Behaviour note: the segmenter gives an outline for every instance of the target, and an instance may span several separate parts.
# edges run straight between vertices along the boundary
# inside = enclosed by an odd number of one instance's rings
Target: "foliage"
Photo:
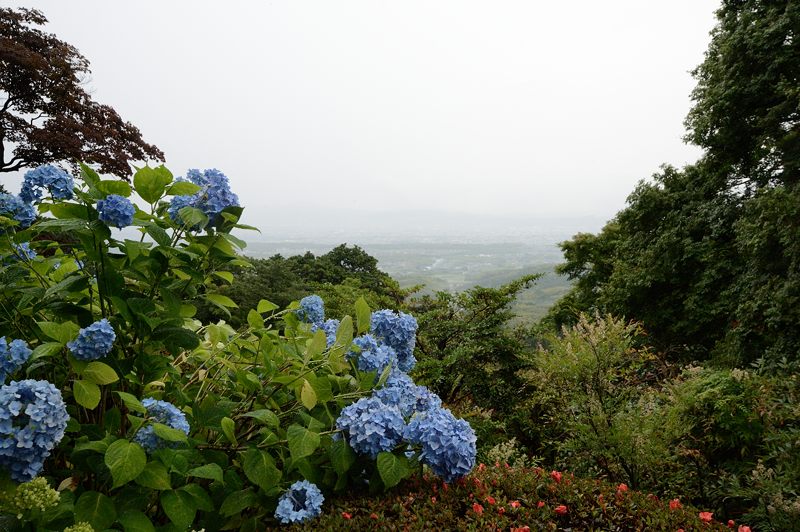
[[[194,319],[199,299],[226,311],[237,306],[221,289],[233,281],[233,270],[247,265],[237,253],[244,243],[232,235],[242,211],[232,194],[223,194],[207,209],[195,199],[203,184],[174,179],[165,167],[137,169],[132,186],[118,180],[105,180],[84,164],[70,200],[49,194],[36,206],[40,216],[29,228],[5,215],[0,243],[0,333],[6,337],[9,379],[29,378],[0,387],[0,413],[17,438],[41,428],[25,464],[24,481],[38,474],[58,488],[58,503],[48,510],[6,516],[15,528],[58,531],[66,527],[182,530],[188,528],[255,530],[276,522],[279,497],[291,485],[303,480],[325,491],[340,491],[369,479],[372,490],[394,485],[430,461],[405,456],[423,450],[427,439],[408,449],[408,441],[383,447],[377,457],[358,456],[336,425],[342,409],[377,387],[391,388],[388,372],[359,371],[359,349],[351,346],[354,335],[370,332],[371,310],[362,299],[355,306],[356,321],[344,315],[329,332],[298,318],[298,302],[281,312],[276,304],[261,299],[246,315],[246,325],[236,330],[223,323],[204,324]],[[134,210],[129,223],[142,234],[134,240],[132,229],[112,230],[119,217],[104,221],[98,208],[115,195]],[[393,350],[395,335],[373,330],[374,344]],[[26,488],[9,481],[0,492],[15,501]],[[36,407],[18,407],[30,395]],[[31,254],[16,251],[27,241]],[[222,175],[212,172],[216,187]],[[438,399],[427,404],[441,409]]]
[[[6,97],[0,108],[0,172],[8,172],[49,163],[66,161],[70,163],[80,160],[98,164],[102,172],[124,177],[132,175],[128,162],[148,159],[163,160],[163,154],[158,148],[143,141],[140,131],[132,124],[124,121],[111,107],[95,102],[84,86],[90,63],[72,46],[38,28],[48,22],[39,10],[0,8],[0,91]],[[13,154],[5,154],[9,146],[13,146]]]
[[[468,477],[450,484],[425,476],[412,479],[397,490],[377,499],[358,493],[338,498],[317,521],[295,528],[306,530],[508,530],[516,532],[543,530],[674,530],[696,531],[729,530],[726,525],[709,517],[710,521],[702,520],[700,510],[682,502],[663,500],[650,494],[629,490],[626,486],[575,477],[567,473],[555,472],[550,473],[538,468],[512,467],[499,463],[487,467],[482,464]],[[739,523],[732,523],[731,527],[742,532],[749,532],[749,528]]]

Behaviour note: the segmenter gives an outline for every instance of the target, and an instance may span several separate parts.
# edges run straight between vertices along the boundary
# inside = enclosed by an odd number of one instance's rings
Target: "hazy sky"
[[[250,2],[154,1],[123,2],[50,0],[21,3],[0,1],[0,5],[38,7],[51,19],[47,29],[77,47],[91,61],[93,94],[140,128],[145,138],[166,152],[167,166],[180,176],[188,168],[220,168],[230,179],[246,208],[246,221],[264,227],[291,216],[294,223],[336,225],[346,211],[412,210],[524,216],[613,216],[639,179],[649,177],[663,162],[679,165],[694,161],[700,152],[680,140],[694,82],[688,72],[702,60],[719,1],[574,0],[567,2],[433,0],[293,1]],[[17,182],[4,178],[15,191]]]

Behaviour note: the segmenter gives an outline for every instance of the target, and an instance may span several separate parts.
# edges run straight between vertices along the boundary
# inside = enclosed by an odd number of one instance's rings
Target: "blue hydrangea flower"
[[[399,369],[408,373],[414,367],[416,360],[413,354],[416,339],[417,321],[413,316],[401,312],[397,313],[387,309],[372,312],[371,319],[371,330],[373,334],[396,351]]]
[[[189,206],[199,209],[208,216],[210,225],[214,225],[220,221],[219,213],[224,209],[231,206],[239,206],[238,196],[230,190],[228,178],[217,169],[207,169],[202,173],[197,169],[190,169],[187,173],[186,178],[180,178],[176,181],[189,181],[203,188],[193,195],[179,196],[174,196],[167,211],[174,222],[182,224],[179,213],[180,209]],[[196,230],[201,228],[191,228]]]
[[[127,227],[132,223],[135,212],[133,204],[125,197],[115,194],[110,194],[104,199],[98,201],[96,205],[99,215],[99,219],[109,225],[119,228]]]
[[[411,443],[421,445],[420,457],[423,462],[430,466],[433,472],[447,482],[451,482],[466,475],[471,471],[475,464],[477,454],[475,433],[466,421],[455,418],[451,412],[444,408],[438,408],[414,415],[405,430],[404,435],[405,439]]]
[[[15,255],[19,258],[23,260],[31,260],[36,259],[37,255],[36,251],[30,248],[30,242],[24,242],[22,243],[13,245]]]
[[[19,382],[13,381],[6,385],[0,386],[0,466],[8,471],[12,479],[18,482],[28,482],[38,475],[51,451],[62,440],[69,417],[66,406],[58,389],[47,381],[24,380]]]
[[[27,362],[31,355],[32,351],[24,340],[18,339],[12,340],[9,345],[5,336],[0,337],[0,384],[4,383],[7,377],[15,372],[23,366]]]
[[[295,482],[279,499],[275,513],[275,517],[283,524],[296,523],[302,522],[320,515],[324,501],[324,497],[319,489],[316,485],[305,480]]]
[[[96,360],[104,357],[111,351],[116,335],[113,328],[107,319],[103,318],[87,327],[80,330],[77,339],[67,343],[67,346],[74,357],[79,360]]]
[[[392,450],[401,442],[405,425],[401,412],[397,407],[385,404],[375,397],[368,397],[360,400],[344,408],[336,422],[337,429],[346,431],[348,442],[355,452],[369,456],[374,459],[380,452]]]
[[[368,334],[357,338],[352,342],[360,349],[357,360],[357,366],[359,370],[367,372],[372,371],[376,371],[379,377],[387,366],[397,367],[397,356],[395,351],[390,346],[378,343],[372,335]],[[348,355],[349,358],[356,354],[351,351]]]
[[[32,205],[23,201],[18,197],[11,194],[0,193],[0,216],[5,216],[16,220],[19,224],[21,228],[28,228],[35,220],[37,215],[35,210]]]
[[[43,165],[26,172],[19,196],[21,200],[27,203],[40,203],[43,194],[43,190],[48,190],[53,199],[71,199],[73,196],[73,190],[74,184],[73,179],[68,173],[61,169],[51,165]]]
[[[424,412],[435,409],[441,408],[442,402],[440,398],[426,387],[415,385],[410,378],[406,379],[399,379],[395,378],[391,383],[387,380],[387,384],[383,387],[373,392],[373,396],[388,405],[394,406],[398,408],[404,417],[408,418],[414,414]]]
[[[311,329],[312,334],[321,328],[326,334],[326,343],[328,348],[332,347],[335,343],[337,331],[340,324],[340,321],[336,319],[329,319],[320,325],[321,324],[312,324]]]
[[[316,295],[311,295],[305,297],[300,300],[300,307],[295,311],[298,318],[305,322],[315,324],[320,324],[325,320],[324,309],[324,303],[320,296]]]
[[[155,422],[163,424],[183,432],[188,436],[191,429],[184,413],[169,402],[162,401],[151,398],[146,398],[142,400],[142,405],[146,408],[148,417],[152,418]],[[169,447],[177,447],[180,442],[170,442],[163,440],[155,434],[154,428],[152,424],[148,424],[138,430],[133,440],[140,445],[147,451],[151,453],[159,449]]]

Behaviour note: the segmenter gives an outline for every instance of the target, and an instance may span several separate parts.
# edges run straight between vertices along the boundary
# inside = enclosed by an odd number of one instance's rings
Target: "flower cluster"
[[[98,201],[96,205],[99,215],[99,219],[107,224],[118,228],[122,228],[131,225],[135,213],[135,209],[132,203],[125,197],[115,194],[110,194],[104,199]]]
[[[328,348],[332,347],[335,343],[337,331],[341,321],[334,319],[329,319],[321,323],[314,323],[311,327],[311,333],[315,332],[320,329],[324,331],[326,335],[326,343]]]
[[[41,470],[45,460],[55,446],[63,437],[69,418],[62,396],[55,386],[47,381],[24,380],[18,382],[14,381],[0,387],[0,465],[9,471],[11,478],[18,482],[27,482],[34,478]]]
[[[30,170],[25,174],[21,189],[19,196],[21,200],[27,203],[39,203],[42,198],[44,189],[48,191],[53,199],[71,199],[73,196],[73,191],[74,183],[72,178],[68,173],[61,169],[51,165],[42,165],[34,169]]]
[[[183,207],[192,207],[201,210],[209,219],[211,226],[217,223],[223,209],[232,206],[239,206],[238,196],[230,190],[228,178],[221,172],[215,169],[207,169],[202,173],[197,169],[190,169],[187,173],[186,178],[180,178],[176,181],[188,181],[200,186],[201,190],[192,195],[174,196],[167,211],[174,222],[182,223],[179,212]]]
[[[32,353],[26,342],[20,339],[16,339],[8,343],[6,337],[0,337],[0,384],[5,383],[6,378],[24,365],[30,357]]]
[[[406,374],[401,374],[401,377],[397,377],[391,376],[384,387],[375,391],[372,395],[388,405],[397,407],[406,418],[416,413],[421,413],[440,408],[442,404],[441,399],[434,393],[423,386],[415,385],[411,379]]]
[[[405,430],[404,436],[409,442],[421,445],[422,449],[421,456],[423,461],[429,465],[435,474],[450,482],[464,476],[470,472],[474,466],[477,452],[475,433],[467,422],[461,419],[457,419],[450,411],[444,408],[436,408],[414,415]]]
[[[402,371],[407,372],[414,368],[416,360],[413,354],[416,339],[417,321],[413,316],[401,312],[397,313],[387,309],[372,312],[371,319],[371,330],[373,334],[395,350],[398,362],[398,366]]]
[[[95,532],[94,528],[93,528],[89,522],[83,521],[75,524],[64,529],[64,532]]]
[[[96,360],[104,357],[111,351],[116,335],[113,328],[107,319],[103,318],[89,326],[80,330],[77,339],[67,343],[67,346],[74,357],[79,360]]]
[[[405,423],[399,408],[384,403],[376,397],[360,398],[360,400],[344,408],[336,422],[337,428],[348,433],[348,441],[353,450],[360,454],[367,455],[374,459],[381,452],[390,451],[396,447],[402,440]]]
[[[190,431],[190,427],[185,414],[169,402],[162,401],[151,398],[145,398],[141,403],[147,409],[147,414],[155,423],[160,423],[181,431],[188,435]],[[169,442],[165,441],[155,434],[155,430],[152,424],[148,424],[138,430],[133,440],[144,448],[147,452],[153,452],[159,449],[167,447],[177,447],[176,442]]]
[[[324,497],[316,485],[305,480],[295,482],[279,499],[275,513],[275,517],[283,524],[298,523],[317,516],[321,513]]]
[[[60,496],[59,492],[51,488],[45,478],[38,477],[28,482],[23,483],[17,486],[13,496],[9,502],[9,509],[11,512],[19,515],[27,511],[37,511],[42,512],[55,507],[59,502]]]
[[[32,205],[23,201],[18,197],[11,194],[4,193],[0,193],[0,216],[4,216],[9,217],[19,222],[20,227],[25,228],[29,227],[36,220],[36,212]]]
[[[324,320],[324,305],[320,296],[316,295],[311,295],[300,299],[300,307],[296,312],[297,317],[301,320],[313,324],[321,324]]]
[[[22,260],[32,260],[36,258],[37,254],[35,250],[31,249],[29,242],[24,242],[19,244],[13,244],[14,253],[16,257]]]

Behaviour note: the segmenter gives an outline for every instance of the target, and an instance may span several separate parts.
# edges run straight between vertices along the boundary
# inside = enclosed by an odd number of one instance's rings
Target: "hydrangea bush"
[[[252,530],[308,520],[320,513],[325,493],[340,492],[355,484],[381,490],[426,467],[446,478],[460,477],[474,460],[474,435],[441,407],[441,400],[411,380],[416,323],[412,317],[386,310],[373,313],[361,299],[352,317],[326,321],[322,299],[311,296],[282,310],[264,299],[247,314],[247,325],[236,331],[225,323],[201,323],[193,318],[199,305],[211,304],[226,312],[236,305],[225,293],[236,269],[249,267],[238,253],[245,245],[232,231],[254,229],[239,223],[242,211],[225,175],[217,170],[192,170],[177,180],[165,167],[137,169],[131,183],[105,179],[83,164],[75,178],[54,167],[41,167],[27,174],[20,195],[0,194],[0,433],[0,515],[0,526],[33,530]],[[436,425],[435,440],[409,430],[423,422]],[[29,501],[18,513],[10,500]]]

